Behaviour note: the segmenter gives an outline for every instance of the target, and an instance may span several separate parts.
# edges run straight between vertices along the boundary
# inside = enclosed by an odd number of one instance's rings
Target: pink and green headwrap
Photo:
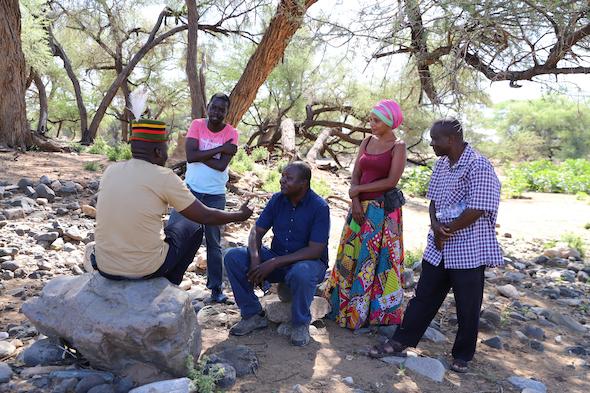
[[[400,106],[393,100],[387,99],[381,101],[373,107],[372,112],[373,113],[386,124],[393,129],[397,128],[401,124],[403,120],[403,115]]]

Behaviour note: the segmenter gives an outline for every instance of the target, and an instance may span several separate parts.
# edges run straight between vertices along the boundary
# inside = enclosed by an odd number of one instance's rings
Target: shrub
[[[250,156],[246,152],[244,149],[238,149],[237,153],[233,158],[230,165],[232,170],[239,174],[244,174],[244,173],[252,171],[254,164],[254,162]]]
[[[421,250],[417,249],[413,249],[415,250],[405,250],[405,252],[404,267],[410,269],[413,267],[416,262],[420,262],[423,254]]]
[[[262,189],[267,192],[273,192],[271,193],[279,192],[280,190],[280,180],[281,174],[276,171],[272,170],[267,172]]]
[[[548,160],[539,160],[526,163],[517,164],[509,168],[507,172],[507,178],[503,185],[503,191],[506,196],[511,197],[520,197],[524,191],[529,191],[573,194],[590,192],[590,161],[582,159],[569,159],[561,163],[554,163]]]
[[[115,145],[107,147],[106,153],[107,157],[110,161],[114,161],[127,160],[132,157],[130,145],[124,142],[120,142]]]
[[[84,164],[84,168],[85,170],[95,172],[101,169],[101,167],[100,163],[96,161],[91,161],[93,162],[87,162]]]
[[[84,152],[86,149],[87,148],[79,143],[75,142],[76,143],[70,143],[70,145],[69,146],[71,150],[78,153]]]
[[[577,250],[583,258],[585,255],[585,245],[583,240],[580,236],[575,234],[571,232],[567,232],[562,235],[560,240],[565,243],[571,248],[573,248]]]
[[[311,180],[311,187],[316,193],[324,198],[330,196],[332,192],[330,187],[326,181],[322,179],[317,180],[313,178]]]
[[[188,357],[186,361],[187,369],[187,377],[191,380],[194,390],[199,393],[213,393],[216,389],[215,383],[224,376],[223,369],[218,369],[212,372],[206,372],[205,368],[208,358],[204,357],[195,365],[191,357]]]
[[[251,153],[251,157],[254,162],[266,161],[270,157],[268,149],[262,146],[261,146],[254,148]]]
[[[432,170],[427,167],[420,166],[414,167],[406,168],[398,186],[401,190],[410,195],[415,196],[425,196],[427,192]]]
[[[93,154],[105,154],[109,145],[106,142],[103,138],[99,136],[99,137],[95,138],[93,145],[88,149],[88,153]]]

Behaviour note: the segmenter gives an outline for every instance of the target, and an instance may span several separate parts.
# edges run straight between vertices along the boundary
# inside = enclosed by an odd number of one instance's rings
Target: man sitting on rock
[[[190,192],[180,178],[170,169],[164,166],[168,157],[167,133],[163,122],[148,120],[140,120],[132,125],[131,147],[133,158],[127,161],[110,165],[102,176],[98,198],[95,237],[96,243],[92,259],[93,265],[104,277],[115,280],[165,277],[173,284],[179,285],[187,268],[193,260],[202,238],[202,228],[187,220],[181,220],[163,228],[162,219],[170,205],[190,220],[203,224],[218,225],[248,219],[252,213],[245,202],[237,212],[230,212],[206,207]]]
[[[228,249],[224,262],[234,295],[241,312],[242,319],[230,329],[230,334],[238,336],[246,335],[257,329],[265,328],[268,324],[260,303],[254,292],[254,287],[260,285],[265,281],[274,282],[285,282],[291,290],[292,298],[292,324],[291,343],[296,346],[304,346],[310,342],[309,326],[311,319],[310,308],[317,286],[323,279],[327,268],[328,256],[327,246],[329,237],[330,216],[327,202],[310,189],[311,169],[307,164],[297,161],[288,165],[283,171],[280,182],[281,192],[274,194],[264,209],[250,233],[247,247]],[[272,228],[274,235],[270,249],[262,246],[262,237]]]

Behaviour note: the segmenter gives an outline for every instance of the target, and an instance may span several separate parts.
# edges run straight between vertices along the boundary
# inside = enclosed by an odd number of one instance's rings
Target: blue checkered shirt
[[[485,211],[483,215],[475,222],[466,228],[457,231],[444,243],[442,251],[438,251],[435,246],[433,230],[429,230],[427,245],[423,258],[428,262],[437,267],[443,259],[445,268],[452,269],[465,269],[476,268],[483,265],[492,267],[503,265],[501,250],[496,237],[495,226],[500,198],[500,183],[490,162],[467,144],[459,160],[454,166],[450,166],[448,157],[444,156],[436,162],[430,182],[427,197],[435,203],[437,219],[443,224],[448,224],[459,216],[463,210],[468,208]]]

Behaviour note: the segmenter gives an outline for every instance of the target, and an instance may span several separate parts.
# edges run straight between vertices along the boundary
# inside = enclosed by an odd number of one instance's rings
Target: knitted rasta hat
[[[153,142],[157,143],[162,142],[167,142],[167,136],[166,127],[165,123],[161,121],[144,119],[140,119],[138,120],[132,121],[132,130],[130,139],[131,141],[135,140],[149,142]]]

